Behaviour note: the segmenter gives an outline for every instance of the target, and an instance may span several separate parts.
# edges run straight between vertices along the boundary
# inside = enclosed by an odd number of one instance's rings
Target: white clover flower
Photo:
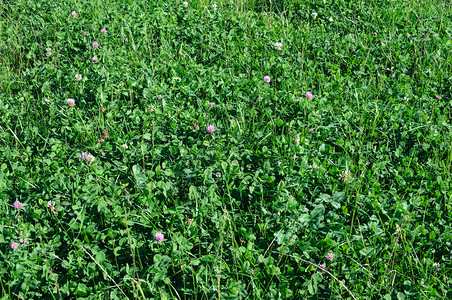
[[[215,2],[212,6],[213,10],[216,11],[217,9],[217,5]]]
[[[276,50],[281,51],[282,47],[282,43],[278,42],[276,44],[275,42],[274,48],[275,46]]]
[[[75,77],[76,81],[81,81],[82,79],[82,75],[80,74],[76,74]]]
[[[50,48],[46,48],[46,56],[51,56],[52,53],[51,52],[52,49]]]
[[[348,170],[346,170],[342,172],[341,177],[341,181],[345,183],[346,182],[350,179],[352,179],[352,175],[350,171]]]
[[[123,147],[126,151],[128,148],[127,144],[124,144],[120,146]]]
[[[317,18],[317,14],[318,15],[315,11],[314,13],[313,11],[312,16],[314,19]]]
[[[88,155],[86,159],[90,165],[91,164],[94,162],[95,159],[94,156],[90,155]]]
[[[49,208],[51,208],[55,206],[56,205],[55,201],[48,201],[47,206]]]
[[[329,22],[333,22],[333,18],[331,16],[329,19]]]
[[[186,2],[183,2],[184,7],[187,8],[188,6],[188,2],[184,1]]]

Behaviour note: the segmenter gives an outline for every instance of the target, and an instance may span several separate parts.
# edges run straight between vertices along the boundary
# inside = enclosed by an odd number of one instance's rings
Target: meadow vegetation
[[[451,299],[452,203],[451,169],[452,165],[452,10],[450,1],[362,0],[190,0],[110,0],[74,1],[8,0],[0,2],[0,293],[3,299],[441,299]]]

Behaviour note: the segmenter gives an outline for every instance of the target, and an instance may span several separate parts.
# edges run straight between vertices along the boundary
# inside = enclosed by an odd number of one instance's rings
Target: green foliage
[[[193,1],[185,9],[183,1],[65,1],[57,6],[47,1],[4,1],[0,6],[0,210],[0,279],[3,298],[152,299],[418,299],[446,299],[451,297],[451,178],[452,16],[449,2],[292,0],[278,1]],[[158,231],[166,238],[160,243],[153,238]],[[15,200],[25,205],[22,209],[14,208]],[[71,97],[76,103],[71,107],[65,101]],[[208,125],[216,127],[212,133],[205,132]]]

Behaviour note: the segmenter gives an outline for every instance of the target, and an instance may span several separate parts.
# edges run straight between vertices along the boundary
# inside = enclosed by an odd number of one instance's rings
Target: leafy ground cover
[[[0,5],[0,275],[2,299],[256,299],[447,299],[451,298],[451,196],[452,12],[448,1],[347,1],[343,0],[241,1],[77,1],[21,1],[3,1]]]

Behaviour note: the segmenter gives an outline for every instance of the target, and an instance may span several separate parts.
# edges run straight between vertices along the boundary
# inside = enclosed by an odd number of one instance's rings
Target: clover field
[[[74,0],[54,1],[0,1],[0,299],[452,299],[452,175],[452,6],[448,0],[278,0],[195,0],[186,2],[179,0]]]

